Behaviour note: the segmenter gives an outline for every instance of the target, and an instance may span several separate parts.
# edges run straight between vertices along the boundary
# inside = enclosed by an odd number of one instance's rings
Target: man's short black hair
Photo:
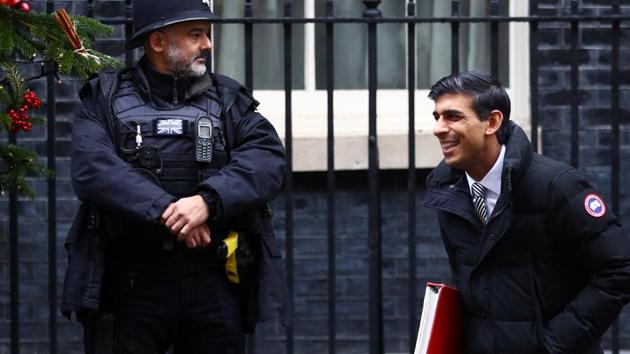
[[[511,111],[511,103],[508,94],[497,79],[487,74],[471,71],[450,75],[441,79],[432,86],[428,97],[434,101],[444,94],[463,94],[473,97],[473,108],[481,120],[485,120],[489,118],[490,113],[494,110],[498,110],[502,112],[503,116],[503,122],[498,134],[499,142],[504,143],[508,134],[509,119]]]

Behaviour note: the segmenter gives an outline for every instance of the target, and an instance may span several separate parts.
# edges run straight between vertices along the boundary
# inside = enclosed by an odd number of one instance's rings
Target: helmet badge
[[[211,8],[210,0],[201,0],[202,2],[203,3],[207,5],[210,10]]]

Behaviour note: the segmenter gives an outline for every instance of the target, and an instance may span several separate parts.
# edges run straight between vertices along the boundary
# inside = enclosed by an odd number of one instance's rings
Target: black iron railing
[[[370,255],[369,278],[369,347],[372,354],[384,353],[382,280],[381,225],[377,128],[377,33],[379,26],[386,23],[403,24],[407,25],[407,44],[408,138],[408,216],[409,302],[409,349],[413,350],[418,324],[418,283],[416,271],[416,179],[415,152],[416,28],[418,24],[435,23],[449,23],[451,28],[451,71],[460,71],[460,26],[464,23],[490,23],[490,43],[491,73],[496,76],[499,71],[499,23],[522,22],[529,23],[530,39],[531,138],[534,149],[538,147],[539,110],[538,53],[540,23],[556,22],[570,24],[571,88],[570,112],[571,116],[571,163],[579,168],[579,65],[578,58],[580,25],[587,23],[611,25],[611,163],[611,183],[612,209],[615,214],[619,214],[620,160],[620,55],[621,23],[630,22],[630,16],[620,14],[619,0],[611,0],[610,15],[602,16],[578,15],[578,0],[571,0],[570,16],[538,16],[538,0],[530,0],[530,16],[516,17],[499,16],[499,0],[489,0],[490,16],[469,18],[460,16],[460,0],[452,0],[451,17],[417,17],[417,2],[410,0],[406,2],[407,16],[398,18],[383,18],[379,9],[380,0],[364,0],[365,11],[355,17],[334,17],[334,0],[325,0],[325,16],[317,18],[294,18],[292,0],[284,0],[283,18],[254,18],[252,0],[244,0],[244,18],[219,19],[217,23],[231,23],[244,25],[245,69],[245,85],[254,89],[253,32],[255,26],[261,24],[279,24],[284,29],[284,78],[286,133],[285,139],[288,161],[288,171],[285,183],[285,227],[287,278],[291,294],[293,287],[293,243],[294,239],[292,101],[292,57],[293,27],[298,24],[320,23],[325,25],[326,50],[327,134],[327,172],[328,298],[329,353],[336,353],[336,334],[335,239],[335,182],[334,106],[335,76],[333,70],[335,25],[349,23],[359,23],[367,26],[368,56],[369,129],[367,140],[369,155],[369,209],[369,247]],[[56,179],[50,176],[48,183],[49,314],[49,353],[58,353],[57,306],[57,250]],[[12,193],[9,198],[10,289],[11,353],[16,354],[20,352],[18,272],[19,261],[17,244],[18,198]],[[56,147],[55,127],[56,82],[52,77],[47,79],[47,146],[48,168],[55,171]],[[131,17],[132,1],[126,0],[125,19],[104,21],[113,25],[123,25],[126,38],[132,35]],[[294,330],[290,325],[286,330],[286,353],[294,353]],[[619,327],[617,323],[612,328],[612,352],[619,353]],[[87,0],[86,16],[94,16],[95,0]],[[249,353],[255,353],[254,339],[250,338],[247,345]],[[46,11],[53,12],[55,1],[46,1]],[[130,67],[134,60],[132,53],[127,53],[125,61]],[[14,135],[9,140],[16,142]]]

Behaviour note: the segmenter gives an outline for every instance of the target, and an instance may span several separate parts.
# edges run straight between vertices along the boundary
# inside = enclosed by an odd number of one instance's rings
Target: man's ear
[[[167,46],[167,39],[165,33],[160,31],[153,31],[150,35],[147,42],[151,50],[157,53],[161,53],[165,51]]]
[[[488,125],[485,132],[486,135],[493,135],[498,132],[501,127],[503,120],[503,115],[501,111],[497,110],[493,110],[490,114],[487,120],[488,124]]]

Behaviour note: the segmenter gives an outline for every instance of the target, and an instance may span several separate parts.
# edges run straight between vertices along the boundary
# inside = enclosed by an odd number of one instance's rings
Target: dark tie
[[[488,221],[488,215],[485,203],[486,189],[482,184],[475,182],[472,186],[473,202],[475,210],[480,219],[485,226]]]

